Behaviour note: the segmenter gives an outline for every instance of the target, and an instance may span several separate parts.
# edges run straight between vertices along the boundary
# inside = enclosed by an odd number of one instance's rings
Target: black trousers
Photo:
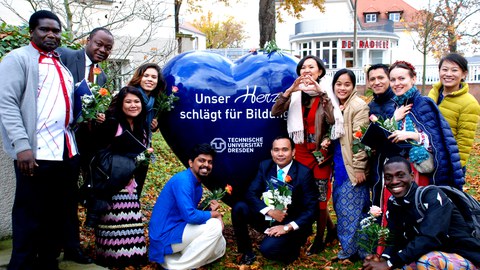
[[[260,245],[260,251],[265,258],[278,261],[288,264],[297,259],[300,253],[300,249],[305,243],[312,230],[311,226],[308,228],[300,228],[299,230],[291,231],[288,233],[279,237],[271,237],[265,234],[265,237]],[[253,213],[245,202],[241,201],[235,204],[232,209],[232,221],[238,248],[238,252],[243,253],[252,252],[252,244],[248,232],[248,224],[252,225],[255,230],[263,233],[266,229],[270,227],[270,221],[265,221],[265,216],[260,213]],[[272,226],[281,224],[276,222]]]
[[[50,269],[56,266],[59,246],[62,239],[62,227],[67,216],[71,216],[73,210],[67,202],[71,197],[71,182],[78,176],[79,164],[79,159],[78,155],[72,158],[65,157],[63,161],[49,161],[37,160],[38,167],[34,169],[34,176],[25,176],[19,170],[15,160],[14,164],[16,176],[16,190],[12,214],[13,247],[11,259],[8,268],[10,270]],[[77,208],[74,213],[76,215]]]
[[[79,187],[79,176],[81,171],[82,175],[83,181],[88,180],[89,168],[89,164],[95,153],[96,145],[91,139],[92,137],[91,127],[92,123],[81,123],[75,134],[78,149],[80,154],[79,165],[81,170],[77,170],[77,175],[68,180],[68,186],[69,196],[66,202],[68,207],[70,208],[63,224],[63,233],[62,237],[63,241],[59,249],[76,249],[80,248],[80,234],[79,229],[78,206],[80,200]]]

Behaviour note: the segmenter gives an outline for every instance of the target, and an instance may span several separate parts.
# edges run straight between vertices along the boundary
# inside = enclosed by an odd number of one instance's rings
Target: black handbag
[[[86,225],[90,227],[96,227],[100,216],[108,210],[112,196],[124,188],[133,177],[136,166],[134,157],[130,155],[118,154],[112,151],[110,147],[105,149],[101,150],[91,159],[90,166],[89,175],[87,180],[82,187],[83,199],[83,203],[87,209],[87,214]]]

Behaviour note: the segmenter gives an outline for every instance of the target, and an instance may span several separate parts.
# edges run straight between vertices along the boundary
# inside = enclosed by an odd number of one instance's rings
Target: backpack
[[[467,224],[471,228],[472,232],[471,235],[475,238],[480,240],[480,203],[477,201],[470,195],[465,192],[449,186],[435,186],[443,191],[456,207],[464,218]],[[415,204],[419,219],[417,219],[417,223],[422,222],[426,208],[422,201],[423,192],[433,186],[426,186],[424,187],[418,187],[415,194]]]

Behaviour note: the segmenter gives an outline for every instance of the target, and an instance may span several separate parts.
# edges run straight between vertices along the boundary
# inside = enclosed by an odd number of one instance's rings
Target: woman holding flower
[[[132,171],[128,171],[122,163],[116,163],[120,159],[112,158],[112,166],[117,172],[127,176],[121,178],[126,180],[125,186],[118,182],[117,186],[122,186],[121,190],[104,189],[106,194],[97,194],[106,198],[109,205],[107,211],[101,214],[99,222],[95,230],[97,259],[96,264],[108,267],[124,267],[132,265],[140,265],[146,262],[146,245],[139,198],[140,194],[137,190],[137,186],[143,185],[148,165],[134,165]],[[115,148],[115,142],[127,131],[131,133],[139,143],[145,146],[149,145],[149,138],[150,130],[146,123],[146,114],[143,96],[139,89],[127,85],[114,98],[106,113],[106,121],[95,130],[101,149],[108,149],[118,155],[128,157],[134,160],[137,153],[124,153],[126,145],[122,145],[120,150]],[[107,181],[114,181],[112,177]],[[137,143],[134,139],[131,143]],[[141,154],[149,153],[147,151]]]
[[[164,80],[163,76],[161,72],[161,68],[155,63],[147,63],[138,67],[128,85],[133,86],[141,90],[142,95],[146,105],[145,109],[147,117],[147,122],[150,126],[151,130],[154,131],[158,128],[158,120],[155,118],[158,114],[158,101],[157,99],[161,92],[165,90],[166,84]]]
[[[367,126],[369,122],[368,114],[369,110],[368,106],[361,98],[357,96],[355,88],[356,82],[355,74],[351,70],[345,69],[341,69],[333,76],[333,90],[340,104],[343,114],[345,135],[333,141],[334,154],[333,158],[334,166],[333,202],[337,218],[338,237],[343,249],[337,254],[338,260],[356,260],[362,257],[359,251],[358,243],[355,240],[355,235],[360,226],[360,221],[363,216],[363,211],[369,202],[369,188],[366,182],[368,163],[368,156],[364,149],[358,149],[358,151],[353,151],[353,139],[360,134],[355,134],[363,126]]]
[[[299,76],[288,89],[279,96],[272,108],[272,115],[280,115],[288,110],[287,127],[289,135],[295,141],[296,154],[295,159],[304,165],[312,169],[320,192],[319,203],[320,212],[317,222],[317,231],[314,243],[310,249],[309,253],[314,254],[324,249],[325,245],[324,238],[324,233],[326,226],[329,232],[327,236],[326,243],[333,241],[336,237],[335,227],[328,213],[327,204],[331,194],[331,179],[332,167],[331,158],[332,150],[329,146],[329,133],[330,125],[334,125],[332,135],[335,139],[343,133],[343,120],[337,103],[332,103],[331,99],[334,95],[330,83],[330,78],[324,78],[326,71],[322,60],[315,56],[310,55],[305,57],[298,63],[296,71]]]
[[[393,132],[389,138],[395,143],[403,141],[409,141],[413,146],[408,152],[408,158],[414,167],[415,179],[419,185],[447,185],[459,188],[465,183],[457,144],[449,125],[432,99],[422,96],[415,87],[416,77],[415,69],[410,63],[403,61],[397,61],[389,69],[390,82],[392,89],[396,96],[394,99],[397,105],[395,113],[395,118],[398,123],[398,130]]]

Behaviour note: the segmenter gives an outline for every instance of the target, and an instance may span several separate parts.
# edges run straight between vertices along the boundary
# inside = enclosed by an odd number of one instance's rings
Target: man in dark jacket
[[[255,259],[248,231],[249,222],[257,231],[265,233],[265,237],[260,245],[260,250],[264,257],[286,263],[292,263],[299,255],[301,246],[305,244],[306,239],[311,233],[318,202],[318,191],[311,170],[293,159],[295,152],[293,140],[287,137],[278,137],[273,142],[271,151],[272,159],[261,162],[256,178],[252,182],[245,196],[245,200],[236,203],[232,210],[232,221],[239,252],[243,253],[240,264],[252,264]],[[267,205],[261,198],[269,188],[268,183],[273,178],[285,183],[291,186],[291,202],[287,207],[286,212]]]
[[[75,84],[82,81],[84,79],[91,83],[95,83],[103,87],[107,81],[107,76],[99,67],[99,63],[106,60],[109,56],[113,48],[114,40],[112,33],[108,29],[101,27],[92,30],[87,40],[87,43],[84,49],[78,50],[72,50],[68,48],[60,48],[59,51],[62,62],[64,63],[71,72],[74,79]]]
[[[424,192],[422,200],[427,209],[421,222],[417,222],[417,210],[415,204],[415,193],[418,187],[414,181],[410,164],[406,159],[399,157],[391,157],[384,166],[384,177],[387,189],[393,194],[389,199],[387,216],[390,232],[392,237],[380,259],[372,255],[367,257],[363,265],[365,270],[374,270],[400,268],[405,265],[412,264],[420,264],[437,269],[475,269],[472,265],[480,266],[480,240],[473,237],[465,220],[457,208],[439,188],[433,186]],[[439,263],[448,266],[444,268],[439,268]]]
[[[374,115],[377,117],[381,117],[384,119],[390,118],[394,116],[396,106],[393,100],[394,94],[390,86],[390,82],[388,72],[388,66],[384,64],[375,64],[370,67],[367,72],[367,79],[369,87],[373,90],[373,100],[368,105],[370,110],[369,115]],[[384,164],[387,155],[379,151],[372,158],[371,176],[372,192],[372,201],[373,205],[382,206],[383,189],[384,185],[382,178],[383,162]]]
[[[113,47],[114,39],[110,31],[105,28],[102,27],[93,29],[87,39],[87,43],[84,49],[78,50],[74,50],[67,48],[59,48],[60,57],[62,61],[72,74],[75,85],[84,79],[91,83],[95,83],[103,87],[107,80],[107,75],[99,68],[98,64],[108,58]],[[78,200],[77,196],[72,196],[69,205],[74,211],[75,215],[68,217],[64,224],[64,259],[74,261],[78,263],[85,264],[92,263],[91,259],[85,256],[80,248],[79,229],[79,224],[76,210],[78,206]],[[75,134],[80,154],[80,164],[84,179],[86,179],[86,173],[91,160],[96,151],[92,145],[90,132],[86,124],[80,125]],[[78,182],[71,183],[72,187],[78,190]]]

